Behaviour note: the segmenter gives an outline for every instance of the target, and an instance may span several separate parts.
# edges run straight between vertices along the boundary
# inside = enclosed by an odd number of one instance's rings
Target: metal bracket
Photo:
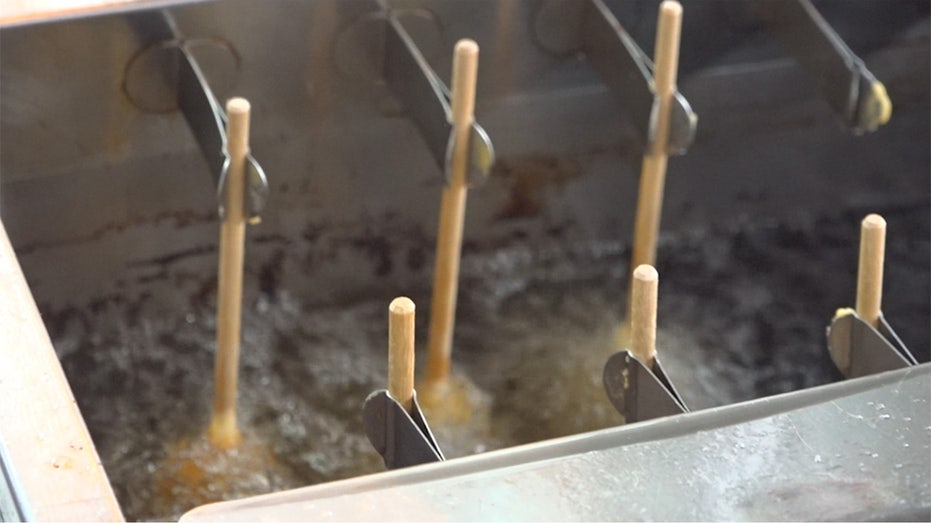
[[[386,390],[382,389],[374,392],[366,399],[363,408],[363,424],[365,433],[375,449],[383,457],[386,467],[390,470],[427,463],[438,462],[445,459],[428,426],[417,401],[416,392],[414,392],[412,413],[408,413]]]
[[[878,329],[874,328],[857,315],[853,309],[840,309],[826,331],[829,354],[840,372],[849,379],[917,365],[917,361],[885,319],[881,315]]]
[[[417,126],[439,166],[443,169],[446,183],[450,184],[453,147],[453,135],[450,91],[427,62],[411,37],[394,14],[390,10],[387,14],[387,24],[384,69],[384,77],[395,96],[400,100]],[[484,182],[490,174],[495,158],[493,146],[485,130],[477,123],[473,121],[469,141],[469,160],[466,177],[468,186],[477,186]]]
[[[603,376],[604,386],[609,399],[628,424],[641,421],[688,412],[688,409],[670,380],[666,376],[657,357],[654,361],[653,369],[649,369],[628,350],[622,350],[609,358],[604,367]]]
[[[794,56],[796,60],[814,76],[823,95],[848,128],[855,134],[875,131],[880,126],[886,123],[891,115],[892,106],[884,86],[866,67],[863,61],[853,53],[843,40],[808,0],[745,0],[744,4],[750,14],[766,24],[770,30]]]
[[[535,36],[539,44],[551,52],[559,54],[582,52],[630,115],[646,141],[646,151],[652,151],[654,146],[658,103],[653,84],[653,63],[624,29],[602,0],[587,0],[580,6],[576,0],[547,0],[538,11],[535,21]],[[665,153],[671,155],[684,154],[694,140],[698,117],[682,94],[677,91],[674,95],[668,141]],[[574,18],[579,30],[565,41],[556,41],[548,36],[560,33],[549,29],[556,25],[565,25],[567,17]]]
[[[177,99],[178,105],[212,171],[213,178],[217,188],[218,212],[221,219],[225,217],[226,176],[230,161],[227,145],[226,125],[228,116],[214,94],[198,62],[188,47],[189,40],[183,37],[172,15],[166,9],[149,13],[140,13],[129,18],[130,25],[139,36],[149,41],[153,38],[162,41],[157,47],[177,52]],[[250,152],[247,156],[246,167],[246,197],[244,215],[250,224],[259,223],[267,201],[269,190],[267,179],[263,169]],[[163,71],[169,78],[176,71]]]
[[[211,90],[196,60],[181,42],[178,48],[182,56],[179,67],[179,106],[213,172],[217,188],[218,212],[221,219],[225,217],[225,208],[226,178],[230,161],[227,145],[226,123],[227,115]],[[269,190],[267,178],[261,167],[249,151],[246,160],[246,199],[244,213],[249,223],[254,224],[261,221],[261,214],[265,207]]]

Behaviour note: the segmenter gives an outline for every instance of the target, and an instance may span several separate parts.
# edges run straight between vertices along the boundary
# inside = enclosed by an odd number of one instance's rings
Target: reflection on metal
[[[884,318],[880,316],[879,328],[875,329],[858,316],[853,309],[840,309],[827,330],[828,347],[831,358],[841,373],[848,378],[854,378],[902,368],[917,365],[917,361]]]
[[[131,19],[138,33],[143,34],[154,33],[163,40],[159,46],[177,51],[178,59],[172,62],[177,65],[177,103],[211,169],[217,189],[218,210],[221,220],[225,215],[224,206],[229,155],[227,149],[226,123],[227,117],[222,105],[215,96],[198,62],[189,48],[189,41],[183,37],[170,13],[163,10],[138,15]],[[255,224],[261,221],[261,215],[266,205],[269,190],[266,176],[263,169],[250,152],[247,156],[246,170],[247,194],[244,213],[249,223]],[[171,79],[173,71],[160,71]]]
[[[732,405],[461,458],[435,464],[362,477],[258,497],[200,507],[182,516],[181,522],[264,520],[365,521],[622,521],[627,520],[672,521],[838,520],[927,521],[931,516],[931,455],[928,451],[928,428],[931,424],[928,390],[931,380],[931,363],[919,366]]]
[[[22,511],[18,504],[14,493],[15,489],[4,461],[3,452],[0,450],[0,522],[25,521]]]
[[[745,0],[745,5],[752,15],[765,22],[769,29],[807,70],[815,77],[823,95],[848,128],[855,134],[874,131],[889,120],[892,107],[885,88],[866,67],[863,61],[857,57],[808,0]]]
[[[623,415],[626,424],[688,412],[688,409],[671,382],[666,376],[658,358],[655,358],[653,368],[649,369],[628,350],[622,350],[609,358],[604,367],[603,376],[604,386],[611,404]]]
[[[418,403],[414,392],[412,412],[408,413],[385,389],[374,392],[366,399],[363,409],[363,424],[366,435],[376,450],[384,459],[386,467],[390,470],[428,463],[443,461],[444,457],[427,424]]]
[[[393,93],[401,100],[410,117],[417,125],[433,156],[444,171],[447,185],[451,178],[453,135],[450,91],[430,66],[394,13],[388,12],[387,23],[384,69],[384,76]],[[466,177],[469,187],[483,183],[490,173],[495,159],[493,146],[485,130],[477,123],[473,121],[469,141],[469,160]]]
[[[589,61],[628,112],[646,140],[646,150],[652,150],[655,137],[655,124],[658,99],[655,95],[653,83],[653,63],[624,29],[602,0],[586,0],[582,5],[573,0],[547,0],[542,6],[535,19],[535,36],[538,42],[549,51],[560,54],[583,52]],[[685,98],[676,90],[670,116],[670,128],[666,154],[672,155],[685,153],[693,141],[698,118]],[[578,31],[570,35],[562,34],[566,31],[555,26],[566,26],[567,18],[578,26]],[[560,35],[554,39],[553,34]]]

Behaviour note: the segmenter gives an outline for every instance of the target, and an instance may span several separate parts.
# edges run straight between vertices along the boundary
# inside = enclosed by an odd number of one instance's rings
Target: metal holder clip
[[[547,50],[557,54],[584,53],[588,60],[630,115],[646,141],[646,151],[652,151],[654,147],[658,100],[655,94],[653,82],[653,63],[624,29],[602,0],[586,0],[583,4],[573,0],[547,0],[538,11],[535,21],[535,36],[538,43]],[[671,155],[684,154],[693,142],[698,118],[685,98],[676,90],[671,110],[669,135],[665,153]],[[566,26],[568,17],[578,29],[567,41],[564,37],[558,40],[550,35],[560,35],[565,30],[551,30],[556,26]]]
[[[451,116],[451,96],[448,88],[431,68],[411,37],[394,14],[389,12],[387,16],[387,23],[384,70],[384,76],[393,93],[402,103],[417,126],[437,162],[443,170],[446,183],[450,184],[453,147],[454,143]],[[469,160],[466,177],[469,187],[480,185],[489,175],[495,159],[493,146],[485,130],[477,123],[473,121],[469,141]]]
[[[628,350],[623,350],[611,356],[605,364],[603,375],[604,386],[609,399],[616,409],[624,418],[626,424],[689,412],[687,407],[666,375],[657,356],[654,360],[653,368],[649,369]]]
[[[182,58],[179,65],[179,90],[178,94],[179,106],[212,170],[217,188],[218,212],[221,219],[225,217],[224,201],[227,186],[226,180],[230,159],[227,147],[227,136],[226,131],[227,115],[211,90],[200,67],[195,59],[182,43],[179,48]],[[246,177],[247,191],[244,214],[251,225],[261,222],[261,214],[265,207],[269,190],[267,178],[262,168],[250,152],[247,156],[246,169]]]
[[[840,372],[847,378],[854,378],[917,365],[917,361],[884,318],[880,315],[878,329],[873,327],[865,321],[852,309],[839,309],[826,331],[829,354]]]
[[[130,25],[142,41],[157,41],[150,48],[176,53],[178,57],[172,56],[170,70],[158,70],[155,74],[163,74],[165,78],[177,78],[177,84],[169,82],[172,98],[176,97],[177,103],[211,169],[217,190],[218,210],[221,219],[225,217],[226,174],[229,166],[226,129],[227,115],[214,94],[197,60],[189,49],[191,41],[182,35],[172,15],[166,10],[137,13],[127,19]],[[244,215],[250,224],[259,223],[267,201],[269,190],[267,179],[263,169],[249,152],[246,164],[246,178],[247,190]]]
[[[814,76],[824,97],[850,130],[855,134],[871,132],[887,122],[891,114],[892,106],[884,86],[866,67],[863,61],[853,53],[843,40],[808,0],[743,0],[751,15],[762,21],[808,72]]]
[[[414,391],[412,411],[408,413],[386,390],[382,389],[374,392],[365,400],[363,411],[363,422],[364,430],[369,440],[378,453],[383,457],[386,467],[390,470],[427,463],[438,462],[445,459],[428,426],[417,401]]]

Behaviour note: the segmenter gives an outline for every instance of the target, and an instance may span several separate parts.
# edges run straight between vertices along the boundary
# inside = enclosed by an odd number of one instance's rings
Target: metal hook
[[[624,29],[608,7],[600,0],[588,0],[582,5],[573,0],[547,0],[540,8],[535,19],[535,36],[538,43],[548,51],[558,54],[565,54],[576,51],[581,51],[628,112],[646,140],[646,150],[650,151],[654,149],[658,103],[653,84],[653,63]],[[665,153],[671,155],[684,154],[694,140],[698,118],[685,98],[677,90],[673,97],[669,135]],[[564,32],[550,30],[554,24],[565,25],[567,17],[574,17],[579,30],[570,40],[548,38],[549,34],[560,35]]]
[[[225,215],[224,206],[229,155],[227,149],[226,123],[227,115],[214,94],[198,62],[189,49],[192,41],[183,37],[173,16],[166,9],[149,13],[140,13],[127,19],[136,33],[146,40],[157,39],[163,49],[177,50],[179,58],[177,62],[177,103],[211,169],[211,173],[217,188],[218,210],[221,220]],[[267,201],[269,190],[267,179],[263,169],[249,152],[246,168],[247,192],[244,213],[249,223],[254,224],[259,222]]]
[[[451,179],[451,163],[453,144],[453,131],[451,119],[451,96],[448,88],[430,66],[407,31],[403,27],[392,11],[386,14],[388,27],[386,38],[384,74],[389,87],[402,102],[412,119],[419,128],[423,137],[437,162],[444,171],[444,177],[448,185]],[[476,121],[472,123],[469,144],[469,161],[467,171],[467,183],[470,187],[479,185],[487,179],[495,160],[494,148],[486,132]]]
[[[212,166],[217,186],[218,212],[221,219],[225,217],[226,176],[230,161],[227,145],[226,125],[227,115],[211,90],[196,60],[182,43],[179,47],[182,58],[179,71],[179,105],[208,162]],[[261,222],[261,214],[265,207],[269,191],[267,178],[262,168],[250,152],[247,156],[246,171],[247,193],[244,214],[251,225]]]

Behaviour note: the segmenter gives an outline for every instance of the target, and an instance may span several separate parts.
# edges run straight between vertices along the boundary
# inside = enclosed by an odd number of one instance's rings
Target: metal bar
[[[362,520],[373,521],[528,521],[551,520],[596,521],[637,520],[841,520],[926,521],[931,515],[931,495],[926,487],[931,476],[931,457],[927,451],[927,427],[931,421],[926,395],[931,381],[931,364],[924,365],[649,422],[613,428],[467,457],[428,466],[388,472],[252,498],[203,506],[183,515],[181,522],[238,521],[260,518],[267,521],[292,521],[296,515],[322,521]]]

